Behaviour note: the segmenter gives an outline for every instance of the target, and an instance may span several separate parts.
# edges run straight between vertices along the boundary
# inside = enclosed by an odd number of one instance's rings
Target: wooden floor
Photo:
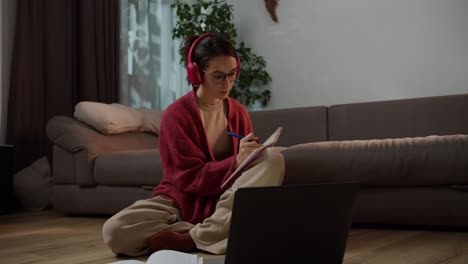
[[[113,253],[104,245],[101,239],[101,227],[106,218],[68,217],[49,211],[48,212],[20,213],[0,216],[0,262],[10,264],[31,263],[35,264],[44,263],[52,264],[95,263],[106,263],[124,259],[115,257]],[[345,264],[377,263],[381,264],[390,263],[419,263],[423,264],[442,263],[468,263],[468,232],[429,231],[388,229],[353,228],[350,233],[344,260]],[[147,257],[136,258],[145,261]]]

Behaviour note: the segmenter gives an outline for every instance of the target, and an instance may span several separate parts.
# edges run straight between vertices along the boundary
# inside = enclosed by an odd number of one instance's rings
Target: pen
[[[228,135],[241,139],[245,138],[244,137],[244,136],[234,133],[230,132],[228,132]],[[261,145],[261,142],[260,141],[257,137],[253,140],[255,141],[259,144]]]
[[[245,138],[244,137],[238,134],[230,132],[228,132],[228,135],[241,139]]]

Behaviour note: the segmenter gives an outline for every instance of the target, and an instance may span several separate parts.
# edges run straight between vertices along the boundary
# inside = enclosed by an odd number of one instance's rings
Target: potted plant
[[[271,81],[271,77],[265,69],[266,63],[263,57],[255,55],[249,47],[243,42],[237,45],[237,30],[233,22],[232,5],[227,4],[225,0],[196,0],[189,2],[181,0],[178,0],[170,6],[176,9],[177,19],[176,24],[173,30],[173,38],[184,38],[190,35],[195,34],[199,35],[208,32],[213,32],[224,36],[236,46],[241,63],[241,73],[231,92],[231,96],[243,104],[248,107],[253,105],[258,101],[264,108],[269,103],[271,96],[271,91],[265,86]]]

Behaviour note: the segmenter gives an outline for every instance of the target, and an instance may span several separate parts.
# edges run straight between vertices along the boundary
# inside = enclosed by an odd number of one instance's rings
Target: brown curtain
[[[46,122],[53,116],[58,115],[72,116],[75,104],[83,100],[109,103],[118,102],[119,80],[119,0],[17,0],[17,11],[9,93],[6,139],[7,144],[15,145],[15,171],[25,167],[35,160],[45,155],[50,149],[45,133]]]

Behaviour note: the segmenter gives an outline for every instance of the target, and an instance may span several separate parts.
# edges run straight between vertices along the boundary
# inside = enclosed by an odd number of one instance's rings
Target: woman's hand
[[[238,153],[236,157],[236,161],[235,168],[237,168],[252,152],[253,151],[260,146],[259,139],[255,137],[253,133],[250,133],[240,140],[239,149]]]

